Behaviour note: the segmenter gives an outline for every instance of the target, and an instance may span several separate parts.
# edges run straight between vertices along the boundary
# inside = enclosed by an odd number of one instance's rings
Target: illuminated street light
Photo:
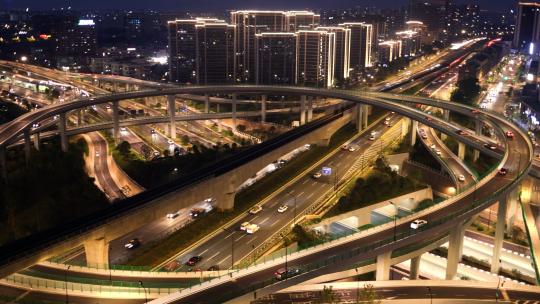
[[[20,58],[22,62],[26,62],[28,60],[27,56],[21,56],[21,58]]]

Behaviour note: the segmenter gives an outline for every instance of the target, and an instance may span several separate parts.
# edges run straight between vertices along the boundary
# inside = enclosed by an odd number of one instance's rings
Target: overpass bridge
[[[46,258],[44,252],[61,246],[64,251],[70,239],[78,239],[75,243],[80,243],[93,238],[97,243],[92,250],[99,252],[106,249],[106,227],[113,226],[112,222],[122,227],[131,227],[128,222],[133,221],[134,205],[158,206],[164,200],[160,197],[181,192],[191,185],[201,182],[206,178],[199,173],[182,180],[175,187],[164,188],[135,197],[112,212],[108,210],[107,214],[101,214],[99,218],[89,219],[78,225],[73,224],[65,231],[53,231],[48,236],[40,234],[43,246],[28,246],[29,239],[17,241],[14,247],[4,249],[1,259],[4,273],[6,274],[34,263],[38,260]],[[368,94],[352,94],[348,92],[319,90],[305,88],[250,86],[220,86],[218,87],[190,87],[142,93],[147,96],[170,95],[183,93],[194,94],[217,92],[231,94],[237,93],[264,94],[276,93],[283,94],[308,95],[341,99],[357,103],[382,107],[421,122],[474,147],[489,155],[500,157],[498,153],[486,148],[473,136],[461,136],[455,132],[458,128],[440,119],[431,116],[403,104],[402,99],[406,101],[406,97],[383,94],[376,95]],[[476,194],[480,197],[495,193],[496,197],[490,196],[491,200],[477,205],[475,211],[467,210],[459,215],[462,222],[479,208],[503,198],[528,170],[532,158],[530,141],[521,131],[516,130],[519,139],[508,143],[515,153],[509,154],[506,149],[502,165],[509,166],[510,170],[519,174],[510,178],[498,178],[495,171],[475,185],[475,190],[469,188],[459,195],[441,212],[431,211],[435,214],[429,214],[430,221],[441,218],[445,214],[461,211],[464,206],[470,207],[476,199]],[[16,137],[17,133],[23,132],[32,125],[33,120],[42,119],[92,103],[96,104],[110,102],[110,98],[118,100],[131,97],[133,93],[123,93],[118,96],[104,98],[98,97],[66,104],[45,113],[32,112],[0,130],[0,144],[4,144]],[[440,225],[429,226],[430,229],[419,231],[419,235],[412,238],[418,240],[418,236],[430,237],[434,235],[447,234],[451,227],[459,226],[459,222],[445,222]],[[471,116],[471,108],[432,100],[413,99],[408,101],[437,106]],[[514,126],[498,117],[486,112],[481,112],[479,119],[490,120],[513,130]],[[406,233],[408,237],[395,242],[390,242],[392,246],[405,245],[411,241],[406,222],[399,225],[399,233]],[[384,240],[390,231],[386,228],[374,234],[372,240]],[[163,217],[167,211],[162,208],[153,208],[152,213]],[[242,159],[241,162],[261,156],[260,150]],[[343,114],[338,118],[334,117],[333,121],[343,118],[341,123],[354,117],[350,111],[345,119]],[[211,174],[223,174],[231,167],[214,170]],[[271,148],[277,147],[278,143],[264,143],[266,151]],[[146,217],[139,224],[151,218],[146,211],[137,215]],[[311,127],[309,123],[299,131],[305,132]],[[362,117],[361,106],[354,115]],[[328,120],[324,122],[314,122],[322,125],[329,124]],[[308,255],[311,262],[317,256]],[[380,248],[369,253],[375,255]],[[335,255],[332,249],[330,256]],[[424,234],[430,230],[435,232]],[[257,272],[259,276],[265,272]],[[99,234],[103,237],[96,239]],[[220,283],[219,287],[226,286]]]

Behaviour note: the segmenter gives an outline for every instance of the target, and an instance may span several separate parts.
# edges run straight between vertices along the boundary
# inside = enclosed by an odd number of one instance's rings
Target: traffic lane
[[[435,145],[435,149],[438,149],[440,152],[440,156],[435,152],[436,157],[441,158],[449,167],[452,172],[448,172],[456,176],[457,182],[457,187],[460,188],[467,183],[474,182],[474,177],[462,165],[462,164],[455,159],[455,155],[450,155],[445,147],[441,147],[444,143],[443,142],[434,137],[436,136],[431,128],[422,124],[426,138],[421,137],[421,141],[422,139],[426,144],[426,148],[433,152],[432,146]],[[462,175],[466,179],[463,181],[459,181],[459,176]]]
[[[107,196],[112,200],[118,198],[123,198],[124,196],[121,190],[111,176],[107,161],[107,143],[97,132],[92,132],[88,134],[95,148],[94,163],[94,170],[99,183],[103,188]]]
[[[260,230],[253,235],[246,236],[246,232],[234,231],[236,232],[221,231],[213,238],[176,259],[183,264],[191,257],[197,255],[203,255],[203,261],[194,268],[206,269],[211,266],[219,265],[222,270],[223,266],[230,267],[231,259],[231,238],[235,239],[234,251],[235,261],[245,256],[254,249],[253,245],[262,243],[274,234],[274,230],[279,229],[294,218],[294,198],[296,197],[297,214],[301,214],[311,203],[333,187],[333,180],[322,178],[317,180],[313,179],[312,174],[308,174],[278,194],[264,205],[262,211],[255,215],[246,214],[230,227],[234,230],[238,230],[241,223],[248,221],[260,226]],[[320,166],[333,166],[339,177],[343,178],[349,167],[363,151],[359,150],[353,152],[341,150]],[[376,132],[378,137],[389,129],[382,121],[369,129],[365,134],[349,144],[357,146],[361,149],[374,142],[367,139],[372,131]],[[282,214],[277,213],[277,208],[282,205],[286,205],[290,208]],[[391,115],[390,124],[398,122],[400,118],[396,115]],[[244,241],[237,243],[245,237]]]
[[[380,240],[390,239],[393,234],[393,229],[387,229],[385,230],[353,241],[327,248],[307,256],[301,257],[294,260],[289,260],[288,265],[291,267],[304,265],[311,262],[324,260],[330,257],[342,254],[349,255],[359,245],[361,249],[367,244],[375,243]],[[189,296],[175,303],[204,303],[204,298],[210,293],[217,294],[221,293],[225,294],[231,291],[245,291],[251,284],[267,279],[272,278],[272,274],[278,267],[269,268],[240,278],[235,278],[235,282],[229,282],[223,285],[209,288],[203,292]],[[431,213],[423,218],[429,221],[434,221],[435,219],[442,218],[467,206],[474,202],[477,198],[488,197],[506,185],[512,180],[507,177],[495,177],[492,181],[480,187],[475,191],[457,202],[446,207]],[[415,238],[408,238],[398,241],[396,245],[405,245],[415,243],[424,240],[428,240],[434,236],[447,233],[449,227],[456,223],[449,221],[446,223],[418,233]],[[366,253],[360,254],[356,257],[356,261],[374,257],[385,249],[381,248]],[[527,146],[526,142],[519,140],[514,140],[512,146],[521,153],[527,153]],[[395,229],[399,234],[410,230],[410,222],[398,225]],[[518,155],[511,153],[506,163],[517,162]],[[516,142],[521,142],[520,146]],[[517,148],[521,147],[521,151]]]
[[[189,210],[187,207],[179,210],[180,214],[176,218],[172,219],[164,217],[163,220],[157,221],[125,235],[110,242],[110,264],[115,265],[119,265],[127,260],[137,254],[138,251],[144,250],[156,241],[160,239],[158,236],[163,235],[168,231],[174,230],[184,225],[190,221]],[[125,246],[129,241],[136,238],[140,240],[140,245],[132,249],[127,249]]]
[[[429,299],[466,299],[489,300],[496,301],[495,295],[497,291],[496,287],[491,288],[462,286],[455,287],[445,286],[403,286],[375,287],[373,288],[377,295],[382,300]],[[300,286],[301,291],[289,293],[275,293],[271,300],[267,302],[263,300],[257,303],[272,303],[276,304],[283,303],[290,303],[291,298],[300,302],[305,301],[310,303],[320,298],[320,291],[303,291]],[[509,290],[504,288],[499,292],[498,299],[504,300],[502,293],[506,293],[509,296],[509,300],[535,300],[539,297],[538,293],[522,291]],[[334,288],[334,292],[338,295],[340,301],[350,301],[354,302],[357,298],[358,293],[364,290],[364,282],[360,282],[357,289],[348,289]]]

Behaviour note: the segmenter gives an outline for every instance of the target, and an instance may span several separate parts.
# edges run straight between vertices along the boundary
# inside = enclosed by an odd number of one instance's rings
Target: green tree
[[[144,158],[148,160],[149,159],[150,159],[152,151],[148,145],[145,144],[141,146],[141,153]]]
[[[325,284],[323,287],[323,291],[321,293],[321,303],[330,304],[336,303],[339,301],[339,297],[333,290],[333,286],[328,286],[328,288]]]
[[[247,128],[245,125],[241,124],[240,123],[237,127],[237,130],[241,132],[245,132]]]
[[[365,284],[363,289],[359,296],[357,303],[376,304],[382,303],[379,297],[374,289],[374,286],[371,284]]]
[[[186,145],[190,143],[190,139],[188,135],[184,135],[181,137],[181,141],[183,145]]]
[[[126,141],[122,141],[117,147],[117,149],[121,154],[126,155],[130,153],[131,147],[130,143]]]

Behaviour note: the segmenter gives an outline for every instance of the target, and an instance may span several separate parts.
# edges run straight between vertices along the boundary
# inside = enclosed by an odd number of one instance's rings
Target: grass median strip
[[[325,147],[319,146],[314,146],[310,149],[284,165],[282,168],[268,175],[253,185],[238,193],[235,198],[235,209],[229,212],[213,212],[189,224],[185,227],[170,235],[166,238],[155,245],[147,248],[126,262],[126,264],[137,266],[154,266],[158,265],[169,257],[194,243],[203,236],[212,232],[236,217],[240,214],[246,212],[255,204],[269,195],[290,179],[294,178],[298,173],[303,171],[356,134],[356,128],[351,124],[347,124],[336,132],[332,137],[329,145]]]

